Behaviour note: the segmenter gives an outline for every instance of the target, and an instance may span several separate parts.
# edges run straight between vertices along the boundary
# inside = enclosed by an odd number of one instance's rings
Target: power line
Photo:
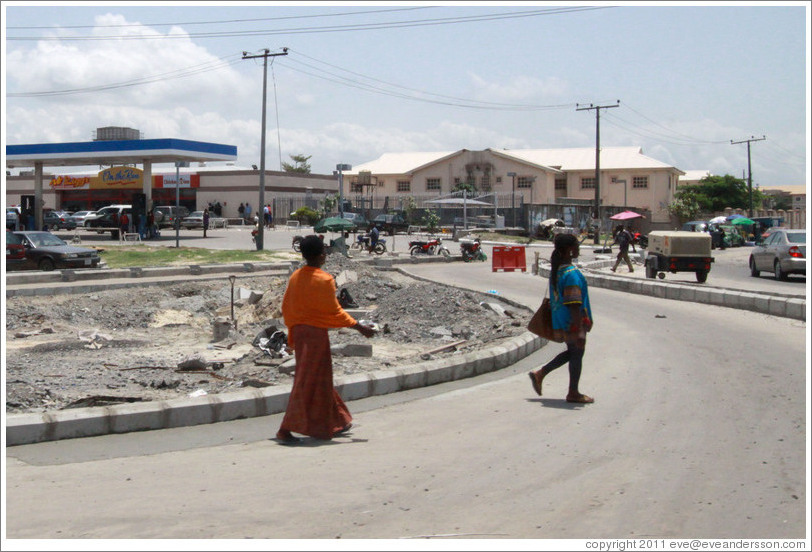
[[[377,30],[396,28],[444,25],[544,16],[602,9],[609,9],[613,6],[602,6],[598,7],[584,7],[552,8],[503,14],[492,14],[416,20],[399,22],[375,23],[312,27],[296,27],[287,29],[275,30],[268,29],[258,30],[210,32],[158,35],[145,36],[137,35],[78,36],[73,37],[65,36],[35,37],[7,36],[6,41],[93,41],[116,40],[149,40],[207,38],[220,38],[298,34],[307,34]]]
[[[64,96],[105,91],[167,81],[178,78],[183,78],[202,73],[206,73],[236,64],[241,60],[237,58],[229,61],[230,56],[217,60],[176,70],[143,77],[133,80],[92,86],[82,88],[64,89],[49,91],[7,93],[6,96],[12,98],[28,98],[43,97]]]
[[[305,15],[274,17],[207,21],[167,22],[136,23],[101,25],[59,25],[37,26],[8,26],[7,29],[22,30],[52,30],[98,28],[116,28],[139,27],[145,26],[154,27],[180,26],[240,23],[267,21],[275,21],[297,19],[310,19],[324,17],[338,17],[379,13],[431,9],[435,6],[417,6],[409,7],[374,10],[369,10],[329,14],[329,13]]]
[[[572,108],[572,103],[564,104],[541,105],[523,104],[514,104],[498,102],[489,102],[439,94],[400,85],[365,75],[336,66],[297,52],[292,52],[295,54],[361,78],[406,91],[416,93],[421,96],[409,95],[403,92],[389,90],[345,77],[319,68],[293,58],[287,58],[294,62],[340,79],[339,81],[315,74],[285,64],[281,64],[292,70],[301,72],[314,77],[377,93],[418,101],[458,107],[465,107],[478,109],[532,111],[544,110],[567,109]],[[433,100],[429,97],[439,98],[442,100]],[[454,100],[463,104],[457,103],[445,100]]]

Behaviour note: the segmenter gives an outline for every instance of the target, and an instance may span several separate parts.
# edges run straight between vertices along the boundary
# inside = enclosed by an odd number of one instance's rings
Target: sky
[[[337,2],[129,3],[99,2],[69,3],[3,2],[3,145],[92,140],[96,127],[121,126],[140,130],[145,138],[175,138],[236,145],[239,166],[261,165],[263,59],[245,59],[266,49],[273,55],[268,62],[265,166],[276,171],[294,155],[307,155],[313,173],[332,174],[338,164],[361,165],[389,152],[596,147],[596,112],[579,107],[619,105],[600,110],[600,146],[639,146],[644,154],[682,169],[748,177],[747,143],[731,144],[751,139],[751,166],[754,187],[809,186],[810,111],[810,2],[717,3],[443,2]]]

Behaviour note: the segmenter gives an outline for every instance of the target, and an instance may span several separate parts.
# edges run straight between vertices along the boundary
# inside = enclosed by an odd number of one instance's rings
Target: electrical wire
[[[511,12],[507,14],[492,14],[443,18],[413,20],[409,21],[310,27],[296,27],[278,30],[265,29],[261,30],[227,31],[158,35],[131,35],[83,36],[51,36],[39,37],[7,36],[6,41],[93,41],[116,40],[159,40],[166,39],[221,38],[257,36],[269,36],[289,34],[306,34],[360,31],[467,23],[555,15],[602,9],[609,9],[613,6],[549,8],[541,10]]]
[[[27,92],[9,92],[5,95],[10,98],[30,98],[64,96],[112,90],[137,86],[187,77],[202,73],[209,73],[238,63],[242,60],[236,55],[212,61],[168,72],[147,76],[132,80],[115,83],[111,83],[81,88],[64,89],[51,91]],[[230,62],[228,58],[234,58]]]
[[[338,17],[379,13],[433,9],[435,6],[414,6],[408,7],[374,10],[369,10],[329,14],[327,13],[308,15],[285,16],[279,17],[203,21],[171,22],[134,23],[101,25],[59,25],[37,26],[8,26],[6,30],[50,30],[73,29],[102,28],[122,28],[147,26],[151,27],[184,26],[218,24],[243,23],[265,21],[275,21],[297,19],[310,19],[324,17]]]
[[[287,59],[318,70],[322,70],[298,60],[297,61],[296,56],[301,56],[310,60],[364,79],[390,86],[417,93],[422,95],[452,100],[456,100],[468,103],[475,103],[484,106],[490,106],[502,108],[535,110],[546,109],[555,109],[572,108],[572,103],[564,104],[542,105],[517,104],[498,102],[491,102],[475,100],[429,92],[396,84],[346,69],[337,66],[317,59],[297,51],[289,50],[289,54],[294,54],[293,58],[289,55]]]

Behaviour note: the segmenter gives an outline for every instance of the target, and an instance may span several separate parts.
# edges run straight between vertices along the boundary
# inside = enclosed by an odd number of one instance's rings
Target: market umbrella
[[[732,224],[737,226],[744,225],[751,225],[755,224],[755,222],[748,218],[741,216],[738,218],[736,218],[732,220]]]
[[[472,207],[493,206],[493,203],[484,202],[479,200],[462,198],[443,198],[445,199],[428,200],[424,203],[436,204],[453,207]]]
[[[711,224],[723,224],[727,222],[727,218],[724,216],[719,216],[715,217],[708,222]]]
[[[318,233],[327,231],[334,232],[348,231],[355,228],[355,224],[350,220],[339,217],[329,217],[317,222],[314,226],[314,231]]]
[[[627,210],[616,214],[610,217],[609,216],[610,220],[617,220],[615,221],[628,220],[638,218],[646,218],[640,214],[633,211]]]
[[[739,218],[747,218],[742,215],[738,214],[733,214],[725,218],[728,221],[732,221]]]
[[[539,223],[539,226],[564,226],[565,224],[563,220],[555,218],[550,218],[552,219],[547,219]]]

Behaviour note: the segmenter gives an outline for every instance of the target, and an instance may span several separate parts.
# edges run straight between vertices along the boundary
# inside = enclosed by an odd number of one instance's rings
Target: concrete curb
[[[700,284],[694,285],[671,282],[667,283],[648,279],[643,280],[601,273],[596,271],[613,265],[615,260],[602,260],[584,264],[584,274],[590,286],[604,288],[667,299],[694,302],[750,311],[799,320],[806,321],[806,300],[800,298],[765,294],[754,292],[705,287]],[[548,278],[550,273],[549,266],[539,266],[539,275]]]
[[[100,407],[81,408],[41,413],[6,415],[6,445],[12,446],[64,439],[199,425],[282,413],[286,409],[291,386],[287,385],[277,388],[249,389],[200,397],[176,399]],[[547,342],[532,333],[526,332],[507,341],[504,345],[434,361],[405,366],[400,369],[351,375],[336,379],[335,388],[346,402],[377,395],[382,395],[479,375],[507,367],[539,349]]]

